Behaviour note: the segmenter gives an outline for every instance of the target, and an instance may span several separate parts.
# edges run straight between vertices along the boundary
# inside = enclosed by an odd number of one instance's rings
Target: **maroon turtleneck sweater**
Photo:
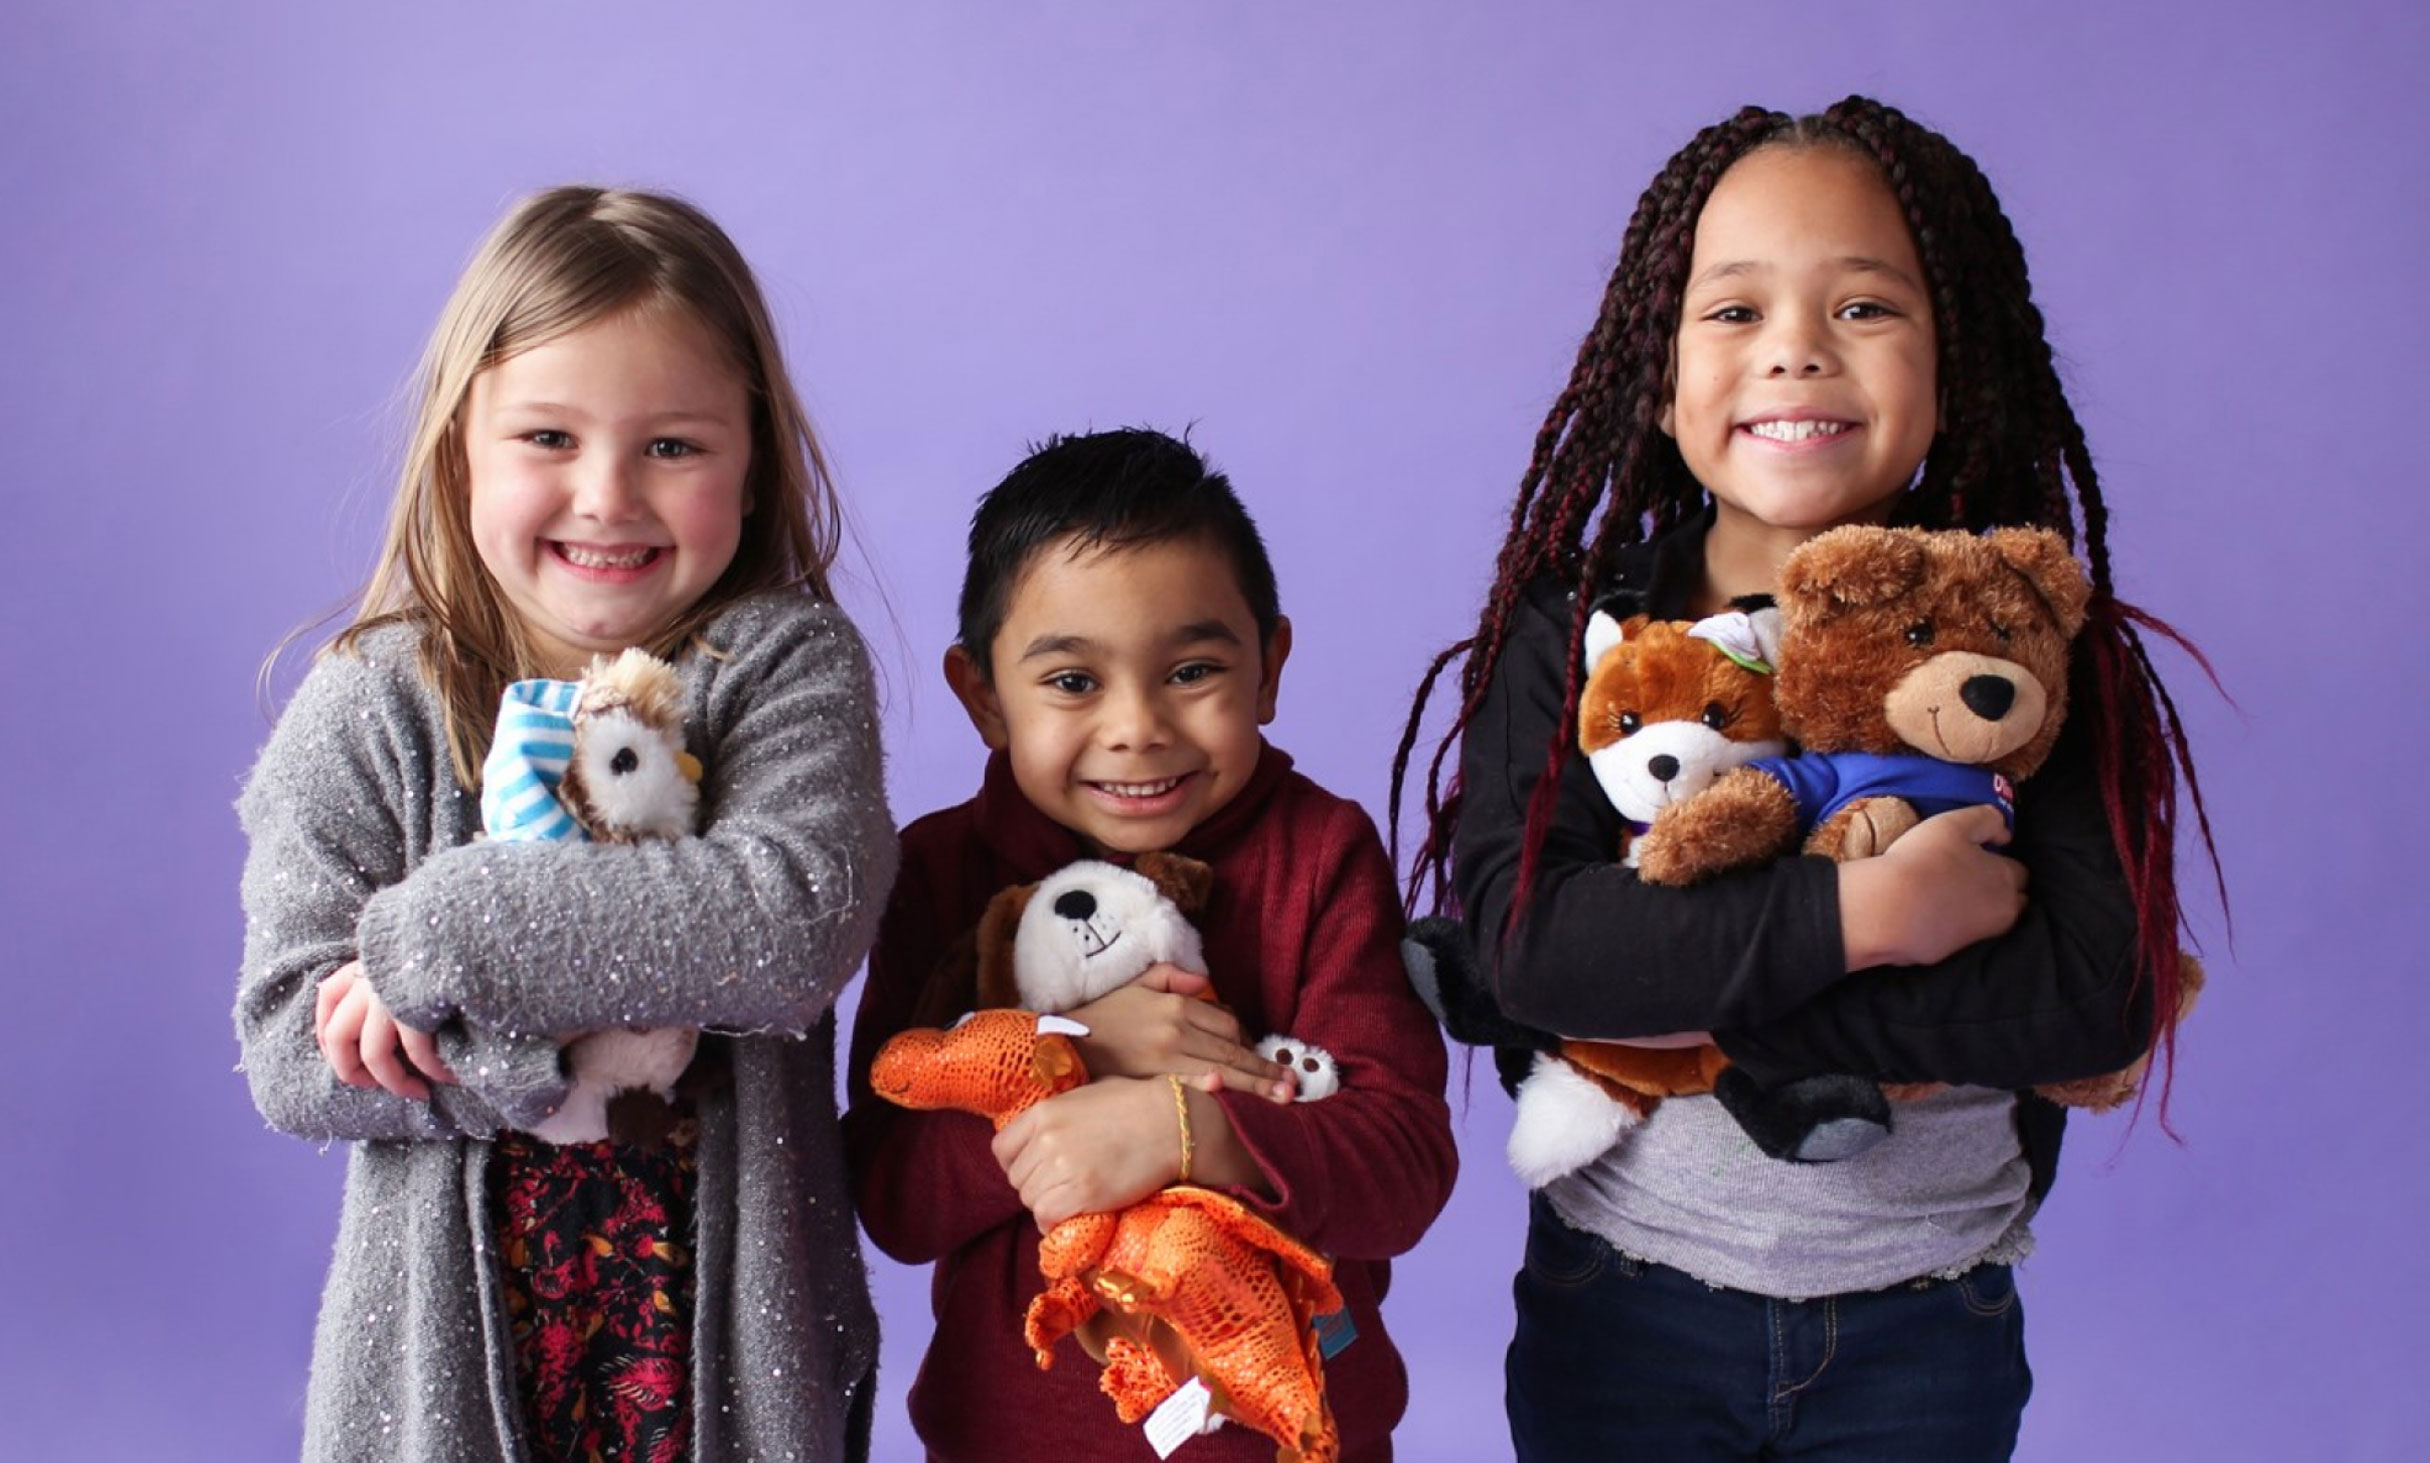
[[[1361,809],[1294,772],[1287,754],[1267,745],[1248,785],[1175,848],[1213,866],[1215,888],[1199,921],[1215,991],[1250,1033],[1286,1032],[1333,1052],[1342,1089],[1326,1101],[1283,1106],[1225,1091],[1219,1098],[1274,1198],[1234,1189],[1232,1195],[1332,1258],[1358,1337],[1325,1366],[1346,1463],[1390,1459],[1390,1431],[1406,1407],[1406,1372],[1379,1314],[1392,1256],[1412,1248],[1447,1200],[1458,1161],[1443,1094],[1447,1063],[1438,1030],[1407,984],[1398,949],[1401,920],[1390,867],[1373,824]],[[933,1459],[1053,1463],[1154,1459],[1139,1427],[1122,1424],[1097,1386],[1097,1367],[1069,1343],[1041,1373],[1020,1336],[1023,1311],[1040,1288],[1037,1229],[990,1152],[990,1125],[969,1114],[908,1112],[873,1096],[866,1078],[872,1056],[888,1037],[912,1024],[927,978],[996,893],[1090,855],[1078,838],[1027,802],[998,752],[975,799],[917,820],[902,833],[902,865],[879,937],[853,1032],[845,1137],[863,1223],[879,1248],[903,1263],[936,1263],[931,1297],[938,1327],[909,1398],[912,1418]],[[1181,1463],[1271,1462],[1273,1441],[1235,1425],[1184,1445]]]

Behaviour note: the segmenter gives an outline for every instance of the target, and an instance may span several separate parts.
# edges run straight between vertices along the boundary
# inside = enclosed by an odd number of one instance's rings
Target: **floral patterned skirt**
[[[695,1126],[686,1118],[662,1142],[645,1146],[605,1142],[558,1146],[520,1134],[504,1134],[493,1147],[490,1171],[492,1211],[531,1458],[544,1463],[677,1463],[688,1454],[691,1430],[689,1383],[694,1289],[692,1261]]]

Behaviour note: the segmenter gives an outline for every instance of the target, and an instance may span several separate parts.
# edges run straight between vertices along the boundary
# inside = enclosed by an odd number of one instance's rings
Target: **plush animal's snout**
[[[1085,890],[1075,889],[1066,892],[1055,899],[1051,907],[1057,916],[1070,920],[1087,920],[1095,914],[1098,904],[1094,896]]]
[[[2054,692],[2017,661],[1966,651],[1947,651],[1911,669],[1885,697],[1881,707],[1890,731],[1910,748],[1936,758],[1962,764],[1991,765],[2034,744],[2046,731],[2055,734],[2058,716],[2063,716],[2063,686]]]
[[[1991,675],[1977,675],[1967,679],[1960,688],[1960,699],[1966,707],[1988,722],[2003,719],[2015,703],[2016,691],[2014,683],[2003,677]]]
[[[1652,757],[1646,765],[1649,774],[1659,781],[1667,783],[1677,777],[1681,764],[1677,758],[1667,754]]]
[[[637,770],[640,764],[637,752],[628,746],[619,748],[610,759],[609,768],[612,773],[618,775],[625,775]]]

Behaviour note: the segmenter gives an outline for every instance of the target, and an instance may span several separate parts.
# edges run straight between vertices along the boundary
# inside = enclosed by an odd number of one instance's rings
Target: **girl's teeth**
[[[1771,440],[1787,442],[1800,441],[1822,436],[1835,436],[1847,430],[1847,423],[1817,420],[1775,421],[1751,422],[1747,429],[1751,434]]]
[[[571,544],[562,544],[561,549],[568,561],[580,567],[605,568],[635,568],[647,563],[656,552],[654,548],[645,547],[618,554],[611,554]]]

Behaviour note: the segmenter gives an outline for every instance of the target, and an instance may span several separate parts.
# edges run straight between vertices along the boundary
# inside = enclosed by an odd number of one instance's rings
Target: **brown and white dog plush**
[[[694,831],[701,764],[683,748],[681,680],[674,667],[636,648],[613,659],[595,656],[584,678],[572,716],[574,746],[558,797],[593,841],[624,844],[687,837]],[[553,1144],[585,1143],[613,1136],[622,1141],[648,1141],[659,1135],[677,1083],[693,1059],[699,1032],[689,1027],[610,1028],[577,1036],[565,1048],[573,1083],[564,1106],[530,1131]]]
[[[1213,879],[1206,865],[1176,854],[1148,853],[1136,860],[1136,870],[1090,859],[1069,864],[1039,882],[1002,891],[988,905],[977,931],[977,1004],[980,1009],[1011,1006],[1042,1013],[1067,1012],[1119,989],[1159,962],[1204,975],[1203,944],[1189,916],[1203,908]],[[1274,1034],[1258,1043],[1260,1054],[1293,1070],[1297,1101],[1316,1101],[1338,1090],[1339,1073],[1329,1052]]]

